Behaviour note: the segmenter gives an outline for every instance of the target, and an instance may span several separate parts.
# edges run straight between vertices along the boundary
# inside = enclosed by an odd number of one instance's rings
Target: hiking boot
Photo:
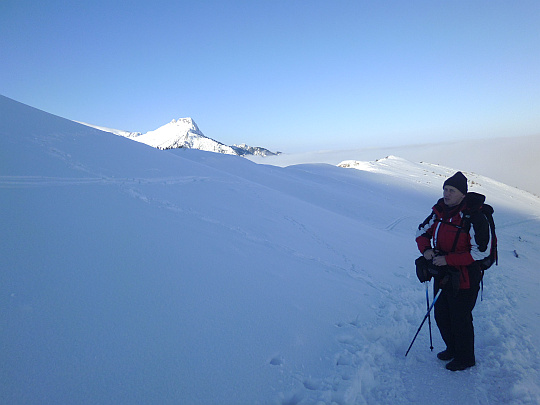
[[[447,349],[437,354],[437,358],[444,361],[452,360],[454,358],[454,354],[450,351]]]
[[[475,365],[475,361],[474,360],[470,361],[465,361],[454,359],[446,365],[446,369],[450,370],[451,371],[461,371],[466,369]]]

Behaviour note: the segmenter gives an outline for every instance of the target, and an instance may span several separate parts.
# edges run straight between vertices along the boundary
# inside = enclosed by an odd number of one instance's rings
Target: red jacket
[[[421,253],[433,248],[439,251],[439,254],[444,254],[448,265],[457,268],[460,272],[460,289],[469,289],[471,286],[468,267],[477,260],[482,260],[489,255],[491,246],[489,226],[485,217],[477,214],[486,197],[474,193],[468,193],[461,205],[451,208],[447,207],[442,198],[434,206],[432,212],[423,223],[419,225],[416,240],[417,246]]]

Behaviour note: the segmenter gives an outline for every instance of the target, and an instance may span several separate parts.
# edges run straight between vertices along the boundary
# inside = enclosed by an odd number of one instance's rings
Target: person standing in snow
[[[445,350],[436,355],[441,360],[450,361],[445,367],[452,371],[464,370],[475,365],[474,332],[472,311],[476,303],[482,272],[475,262],[489,256],[491,239],[488,221],[479,210],[485,199],[483,195],[475,193],[468,193],[467,179],[460,171],[445,181],[443,187],[443,196],[433,207],[432,212],[418,228],[416,240],[418,248],[427,262],[428,272],[425,281],[433,277],[435,294],[441,288],[441,294],[434,307],[435,320],[446,346]]]

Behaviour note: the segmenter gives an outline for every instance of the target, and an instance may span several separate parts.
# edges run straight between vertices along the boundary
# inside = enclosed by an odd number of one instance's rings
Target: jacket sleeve
[[[491,233],[489,223],[487,219],[483,213],[479,212],[471,217],[470,238],[471,236],[471,256],[475,261],[482,260],[490,255],[491,249]]]
[[[432,249],[432,245],[431,240],[433,236],[432,231],[433,226],[435,222],[435,214],[433,211],[424,221],[424,222],[419,225],[416,234],[416,241],[419,251],[423,254],[427,249]]]

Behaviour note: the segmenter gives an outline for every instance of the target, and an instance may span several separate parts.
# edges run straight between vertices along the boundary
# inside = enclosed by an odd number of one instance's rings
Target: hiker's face
[[[443,195],[444,201],[447,206],[452,207],[459,205],[462,201],[464,199],[465,195],[462,193],[456,188],[452,186],[445,186],[443,190]]]

